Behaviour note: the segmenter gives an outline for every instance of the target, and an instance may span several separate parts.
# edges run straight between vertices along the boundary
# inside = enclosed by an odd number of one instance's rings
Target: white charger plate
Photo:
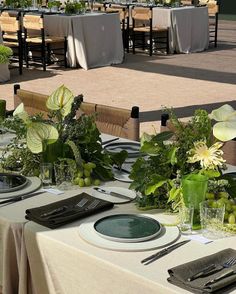
[[[112,168],[112,171],[115,179],[122,182],[131,183],[134,181],[129,178],[129,174],[125,172],[123,172],[115,168]]]
[[[114,241],[109,240],[102,237],[98,235],[94,228],[94,225],[97,220],[99,220],[99,216],[95,221],[93,221],[86,223],[85,222],[79,226],[78,232],[81,238],[88,243],[97,247],[115,251],[135,252],[142,251],[146,251],[165,247],[175,242],[180,236],[179,230],[176,226],[170,227],[162,227],[162,231],[158,236],[153,239],[147,241],[134,243],[125,243]],[[151,215],[147,215],[145,216],[154,217]]]
[[[127,203],[135,199],[136,197],[137,196],[135,191],[125,188],[121,187],[105,186],[98,186],[102,189],[109,191],[117,192],[117,193],[121,194],[130,198],[130,200],[126,200],[118,197],[102,193],[97,191],[93,189],[91,191],[92,196],[96,197],[97,198],[111,202],[115,204]]]
[[[24,194],[28,194],[33,192],[37,190],[41,187],[41,180],[37,177],[27,177],[27,183],[22,189],[10,192],[1,193],[0,195],[0,199],[5,199],[12,198],[24,195]]]

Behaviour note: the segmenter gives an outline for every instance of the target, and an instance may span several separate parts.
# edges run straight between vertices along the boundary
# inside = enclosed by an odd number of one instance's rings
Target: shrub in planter
[[[4,82],[9,80],[10,78],[10,74],[8,66],[9,64],[9,59],[12,55],[13,53],[12,49],[6,46],[2,45],[0,45],[0,82]]]

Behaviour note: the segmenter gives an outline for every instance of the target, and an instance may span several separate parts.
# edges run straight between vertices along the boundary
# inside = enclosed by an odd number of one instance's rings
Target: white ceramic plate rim
[[[133,252],[147,251],[150,250],[162,248],[167,246],[173,243],[179,239],[180,235],[179,229],[175,226],[167,226],[163,228],[162,236],[144,242],[130,243],[124,243],[111,241],[101,237],[95,232],[94,227],[94,223],[100,218],[98,218],[93,221],[89,222],[85,222],[80,225],[78,229],[79,234],[82,239],[92,245],[97,247],[114,251]],[[151,215],[146,216],[153,217],[158,220],[158,219]]]

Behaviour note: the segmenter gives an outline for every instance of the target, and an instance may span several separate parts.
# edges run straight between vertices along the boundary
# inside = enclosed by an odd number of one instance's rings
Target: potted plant
[[[9,63],[9,59],[12,55],[13,53],[12,49],[6,46],[2,45],[0,45],[0,82],[4,82],[9,80],[10,78],[10,72],[8,67]]]

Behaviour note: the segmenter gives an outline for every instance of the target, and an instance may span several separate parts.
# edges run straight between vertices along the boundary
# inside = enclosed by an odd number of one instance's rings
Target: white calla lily
[[[215,110],[208,116],[218,122],[213,126],[213,135],[219,140],[223,141],[223,142],[231,140],[236,137],[236,112],[233,107],[227,104],[226,104]]]
[[[62,85],[49,96],[46,103],[47,108],[53,110],[60,110],[62,116],[64,117],[68,114],[69,114],[71,110],[71,106],[74,100],[74,96],[72,92],[67,88],[63,85]]]

